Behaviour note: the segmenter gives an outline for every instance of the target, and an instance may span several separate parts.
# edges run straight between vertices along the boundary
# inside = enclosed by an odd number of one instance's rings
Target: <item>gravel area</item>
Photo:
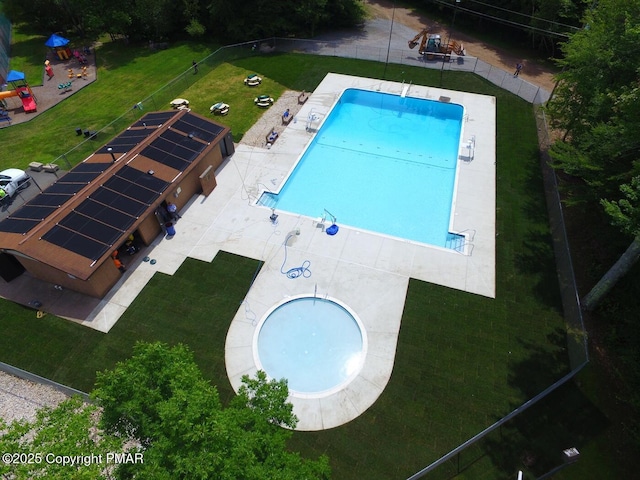
[[[55,407],[67,398],[64,394],[57,390],[47,386],[31,382],[0,371],[0,417],[8,423],[17,420],[23,419],[31,421],[36,418],[36,411],[45,406]]]
[[[273,130],[281,134],[286,126],[282,124],[282,116],[285,110],[289,109],[291,115],[297,115],[302,106],[298,102],[298,98],[302,92],[286,90],[279,98],[275,100],[274,104],[265,111],[261,117],[243,136],[240,143],[255,147],[266,147],[266,136]]]

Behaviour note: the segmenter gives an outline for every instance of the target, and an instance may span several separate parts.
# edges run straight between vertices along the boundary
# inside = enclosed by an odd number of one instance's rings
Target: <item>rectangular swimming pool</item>
[[[347,89],[343,93],[302,156],[279,192],[264,192],[258,203],[278,210],[318,218],[326,210],[337,217],[338,224],[451,249],[457,236],[449,232],[453,205],[464,108],[460,105],[355,89]]]

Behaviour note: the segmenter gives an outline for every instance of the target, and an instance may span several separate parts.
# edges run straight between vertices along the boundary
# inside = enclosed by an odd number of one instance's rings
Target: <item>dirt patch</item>
[[[416,34],[424,28],[428,28],[435,33],[439,33],[444,38],[451,38],[463,43],[466,50],[467,55],[476,57],[507,72],[514,71],[517,63],[521,62],[524,67],[519,76],[551,93],[555,84],[552,71],[547,67],[527,58],[520,58],[514,54],[505,50],[485,43],[471,36],[454,29],[450,30],[449,26],[443,25],[425,16],[410,9],[396,6],[394,11],[394,3],[387,0],[365,0],[368,10],[378,18],[392,20],[414,30]]]

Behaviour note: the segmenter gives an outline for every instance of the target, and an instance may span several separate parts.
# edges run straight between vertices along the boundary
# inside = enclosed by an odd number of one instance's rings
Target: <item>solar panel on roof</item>
[[[206,119],[201,118],[191,113],[189,113],[182,117],[182,120],[189,124],[191,124],[201,129],[209,132],[213,134],[216,134],[222,131],[224,128],[219,125],[215,124],[210,121]]]
[[[134,142],[127,144],[112,144],[106,145],[101,148],[94,153],[99,154],[105,154],[109,153],[108,148],[111,148],[112,152],[114,153],[122,154],[127,152],[134,148],[138,144]]]
[[[75,166],[71,171],[76,173],[89,172],[102,172],[106,170],[112,163],[94,162],[96,163],[88,162],[84,162]]]
[[[166,165],[170,167],[180,171],[184,171],[188,167],[189,163],[174,156],[168,153],[158,149],[151,146],[147,146],[141,153],[142,155],[147,157],[153,160]]]
[[[165,123],[174,116],[180,112],[176,111],[167,111],[165,112],[161,112],[151,113],[147,114],[139,120],[139,121],[132,125],[132,127],[144,127],[142,126],[155,127]]]
[[[197,138],[209,142],[213,141],[216,135],[196,125],[185,122],[182,118],[172,125],[172,127],[185,133],[185,134],[192,135]]]
[[[158,193],[143,187],[117,176],[113,176],[103,184],[103,186],[112,190],[118,194],[126,196],[135,199],[148,205],[152,203],[158,196]]]
[[[49,206],[58,207],[62,205],[70,199],[72,195],[41,193],[28,202],[27,201],[27,205],[34,205]]]
[[[33,220],[40,221],[47,217],[57,209],[57,207],[48,206],[37,206],[25,205],[9,216],[12,218],[16,218]]]
[[[63,194],[72,195],[76,193],[86,186],[88,184],[82,183],[60,183],[56,182],[44,190],[43,193],[52,194],[60,193]]]
[[[137,145],[144,141],[152,132],[152,130],[127,130],[113,139],[106,145],[105,145],[96,152],[102,154],[108,153],[108,149],[111,148],[114,153],[124,153],[132,149]]]
[[[101,172],[77,172],[72,170],[60,178],[57,182],[66,183],[83,183],[87,184],[94,180],[95,178],[99,176]]]
[[[76,212],[71,212],[59,222],[59,225],[84,235],[107,245],[112,245],[122,236],[123,232],[117,229],[86,216]]]
[[[213,123],[208,120],[198,117],[191,113],[187,113],[181,120],[187,123],[207,132],[213,136],[212,138],[214,138],[220,134],[224,129],[224,127]]]
[[[97,202],[90,199],[87,199],[80,204],[74,210],[120,230],[125,231],[135,222],[137,218],[103,204]]]
[[[195,152],[200,152],[206,148],[207,144],[201,142],[184,135],[175,130],[169,129],[163,132],[159,137],[170,141],[171,142],[180,144],[181,146],[189,149]]]
[[[203,151],[207,146],[207,144],[189,137],[190,136],[184,136],[175,130],[167,130],[161,134],[159,138],[172,142],[172,143],[180,145],[180,147],[188,149],[194,152],[199,153]]]
[[[146,173],[126,165],[115,174],[118,176],[124,178],[132,182],[159,193],[161,193],[168,187],[169,183],[159,178],[153,176],[148,173]]]
[[[170,153],[174,153],[172,151],[176,146],[177,144],[161,138],[157,138],[152,142],[151,141],[150,146],[152,146],[164,152]],[[187,137],[182,137],[185,138]]]
[[[28,232],[40,223],[38,220],[16,219],[9,217],[0,222],[0,231],[11,233],[16,233],[23,234]]]
[[[92,260],[97,260],[112,247],[69,230],[58,225],[56,225],[41,238],[50,243],[54,244]]]
[[[140,138],[144,139],[145,137],[149,136],[150,132],[145,132],[144,128],[140,130],[136,129],[127,129],[116,137],[116,139],[131,139]]]
[[[100,187],[94,193],[90,195],[91,199],[103,204],[110,206],[115,209],[123,212],[135,217],[139,217],[146,209],[147,205],[127,197],[123,197],[116,194],[113,191],[106,188]]]
[[[162,150],[190,163],[198,157],[198,153],[191,150],[180,145],[161,138],[158,138],[149,145],[161,150]]]

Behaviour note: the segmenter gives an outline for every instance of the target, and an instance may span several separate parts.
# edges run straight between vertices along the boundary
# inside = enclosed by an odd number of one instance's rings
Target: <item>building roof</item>
[[[158,207],[165,197],[164,193],[197,165],[199,159],[208,153],[230,130],[186,109],[162,112],[148,113],[0,223],[0,249],[24,255],[85,280],[90,277],[95,270],[137,227],[144,219]]]

